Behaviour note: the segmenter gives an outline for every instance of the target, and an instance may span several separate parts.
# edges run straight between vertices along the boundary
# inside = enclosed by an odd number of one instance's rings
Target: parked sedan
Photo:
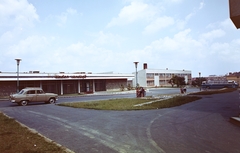
[[[15,94],[13,94],[9,96],[10,102],[15,103],[17,103],[19,105],[25,106],[30,102],[43,102],[52,104],[56,102],[57,99],[58,101],[58,95],[53,93],[45,93],[41,88],[37,87],[30,87],[22,89],[19,93]]]

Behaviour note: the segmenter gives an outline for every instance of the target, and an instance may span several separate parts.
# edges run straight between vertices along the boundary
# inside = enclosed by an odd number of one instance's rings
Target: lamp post
[[[137,74],[137,66],[139,62],[134,62],[136,70],[136,89],[138,85],[138,80],[137,77],[138,79]]]
[[[201,72],[199,72],[199,88],[201,92]]]
[[[15,59],[17,62],[17,94],[19,91],[19,66],[21,59]]]

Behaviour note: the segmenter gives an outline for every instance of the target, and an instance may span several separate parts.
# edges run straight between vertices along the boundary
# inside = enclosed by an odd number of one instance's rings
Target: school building
[[[171,86],[171,84],[169,82],[170,79],[174,76],[184,77],[185,79],[185,83],[187,84],[191,84],[192,80],[192,75],[190,70],[169,70],[168,68],[166,69],[148,69],[147,63],[144,63],[143,65],[143,69],[138,71],[133,74],[135,74],[135,78],[133,80],[133,86],[136,86],[136,81],[140,85],[138,86],[147,87],[162,87]],[[137,80],[136,80],[136,76],[137,76]]]

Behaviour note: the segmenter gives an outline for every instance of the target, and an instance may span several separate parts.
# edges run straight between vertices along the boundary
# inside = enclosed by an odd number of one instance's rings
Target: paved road
[[[210,153],[236,153],[240,152],[240,127],[234,125],[229,122],[229,118],[238,114],[239,96],[237,90],[235,92],[217,95],[205,96],[200,100],[177,107],[165,109],[140,111],[103,111],[71,108],[54,105],[48,105],[40,103],[23,107],[12,104],[5,106],[1,101],[0,110],[10,116],[16,119],[22,123],[38,131],[42,134],[76,152],[130,152],[143,153],[147,152],[156,153],[182,153],[180,152],[189,153],[200,153],[205,152]]]
[[[72,97],[62,98],[64,97],[59,97],[58,103],[67,102],[78,102],[85,101],[102,100],[108,99],[125,98],[135,98],[136,96],[136,95],[135,91],[125,91],[123,92],[113,92],[112,94],[108,94],[112,92],[97,92],[96,94],[87,96]],[[147,96],[153,96],[164,95],[179,94],[180,92],[179,88],[155,88],[147,90],[146,95]],[[187,93],[197,92],[200,90],[197,88],[188,88],[187,91]]]

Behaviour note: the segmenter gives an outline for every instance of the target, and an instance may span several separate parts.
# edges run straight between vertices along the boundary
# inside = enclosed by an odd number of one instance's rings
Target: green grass
[[[130,99],[125,98],[121,99],[115,99],[105,100],[89,102],[80,102],[62,103],[57,105],[64,106],[78,108],[94,109],[101,110],[131,110],[140,109],[134,106],[135,105],[140,103],[144,103],[149,101],[151,100],[144,99],[140,99],[134,98],[136,99]]]
[[[200,92],[189,94],[192,95],[205,95],[220,94],[225,93],[232,92],[237,90],[237,88],[226,88],[222,89],[210,90],[205,90]]]
[[[67,103],[63,103],[57,105],[64,106],[78,108],[92,109],[101,110],[141,110],[156,109],[172,107],[177,106],[191,102],[196,100],[201,99],[201,97],[193,96],[178,96],[176,97],[164,100],[148,99],[144,99],[134,98],[130,99],[126,98],[122,99],[115,99],[98,101],[90,102],[81,102]],[[155,101],[154,103],[142,105],[143,106],[135,106],[133,105],[142,104],[148,102],[150,102],[151,101]]]
[[[64,106],[78,108],[92,109],[101,110],[120,110],[118,111],[125,110],[142,110],[155,109],[168,108],[182,105],[202,98],[196,95],[208,95],[225,93],[230,92],[237,90],[238,89],[231,88],[227,88],[225,89],[213,90],[203,91],[195,93],[190,94],[186,96],[178,96],[168,99],[164,100],[158,99],[144,98],[146,99],[137,98],[127,99],[129,98],[119,99],[103,100],[99,101],[85,102],[79,102],[65,103],[57,104],[60,106]],[[140,106],[136,106],[134,105],[146,103],[151,101],[155,101],[155,102],[148,104],[147,104]]]
[[[67,152],[66,148],[64,148],[52,142],[48,141],[43,137],[36,133],[31,132],[27,127],[22,126],[12,118],[9,118],[2,113],[0,111],[0,126],[1,124],[0,133],[0,152],[5,153],[53,153],[51,152],[65,153]]]
[[[193,96],[177,96],[169,99],[154,103],[150,104],[147,105],[151,106],[154,109],[169,108],[178,106],[188,103],[201,99],[201,97]]]

